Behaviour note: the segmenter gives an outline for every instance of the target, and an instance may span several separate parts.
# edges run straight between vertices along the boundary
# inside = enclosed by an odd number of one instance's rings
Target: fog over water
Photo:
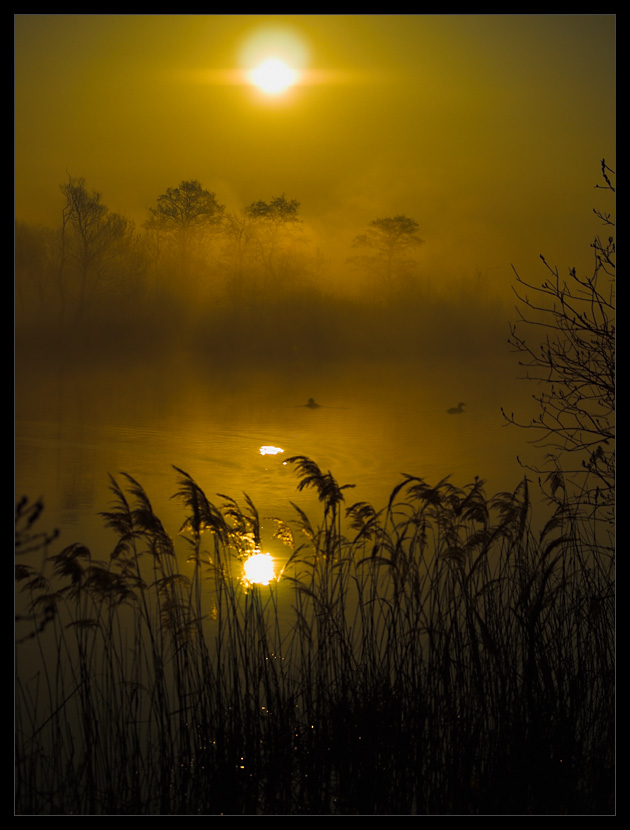
[[[381,509],[403,473],[463,486],[480,477],[489,495],[516,487],[530,465],[539,465],[545,452],[528,444],[531,433],[506,424],[501,408],[524,424],[538,413],[531,386],[507,342],[523,307],[513,292],[518,275],[538,286],[548,275],[541,253],[559,274],[592,272],[592,240],[602,229],[592,210],[609,211],[614,200],[601,186],[601,158],[614,168],[614,15],[16,15],[15,270],[15,496],[44,500],[47,527],[60,527],[64,544],[80,540],[107,555],[108,537],[97,514],[109,505],[109,475],[131,474],[143,486],[174,536],[181,522],[174,465],[190,474],[208,495],[251,496],[262,514],[289,518],[293,500],[318,514],[313,491],[296,492],[296,475],[285,459],[304,454],[347,485],[346,506],[364,500]],[[272,93],[251,80],[267,57],[282,61],[293,83]],[[262,456],[262,445],[280,447],[282,454]],[[533,347],[542,332],[533,327],[526,332]]]
[[[346,506],[365,500],[380,510],[404,474],[416,475],[435,485],[446,475],[460,487],[479,477],[487,481],[488,494],[515,488],[525,472],[518,466],[516,455],[523,452],[526,435],[513,427],[506,428],[499,408],[524,395],[521,387],[510,379],[508,359],[496,360],[484,381],[475,365],[445,367],[441,372],[415,364],[359,363],[287,372],[235,370],[226,375],[196,366],[138,366],[20,374],[16,428],[16,496],[44,497],[47,527],[60,527],[66,545],[77,540],[94,547],[94,554],[105,555],[111,540],[98,515],[110,505],[109,473],[124,483],[123,471],[141,483],[171,535],[176,535],[185,515],[173,499],[178,477],[173,464],[190,474],[214,503],[221,503],[219,493],[241,500],[246,491],[264,517],[295,518],[289,502],[293,500],[316,519],[321,511],[315,496],[307,491],[298,494],[296,473],[285,459],[305,454],[343,483],[356,485],[346,492]],[[274,527],[263,521],[264,543],[283,555],[271,537]],[[463,400],[467,403],[463,415],[450,415],[446,411]],[[276,455],[261,455],[260,448],[269,444],[284,450]],[[320,405],[315,409],[304,405],[312,396]]]

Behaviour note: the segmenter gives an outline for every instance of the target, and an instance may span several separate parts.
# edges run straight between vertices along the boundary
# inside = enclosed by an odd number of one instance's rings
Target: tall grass
[[[260,520],[254,504],[222,496],[213,504],[190,476],[179,469],[176,493],[185,514],[179,538],[188,556],[177,551],[140,484],[129,476],[111,481],[113,505],[102,517],[118,539],[107,561],[99,561],[78,543],[51,555],[52,539],[34,533],[37,506],[21,503],[16,514],[17,549],[43,552],[43,567],[18,561],[17,578],[26,609],[18,621],[16,705],[16,813],[21,814],[286,814],[607,814],[614,810],[614,623],[612,550],[558,509],[542,532],[534,534],[527,480],[513,492],[487,497],[481,480],[459,489],[446,479],[433,486],[418,477],[404,476],[381,511],[366,503],[346,504],[347,489],[306,457],[295,457],[299,489],[313,488],[323,509],[315,522],[295,503],[295,522],[276,521],[277,535],[289,548],[280,579],[269,586],[243,585],[241,564],[261,543]]]

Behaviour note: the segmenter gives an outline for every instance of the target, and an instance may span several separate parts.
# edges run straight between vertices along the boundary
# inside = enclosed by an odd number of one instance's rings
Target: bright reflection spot
[[[275,579],[273,560],[270,554],[264,554],[257,551],[244,562],[244,582],[247,584],[253,584],[268,585],[271,581]]]
[[[280,94],[298,81],[298,73],[281,60],[274,58],[270,58],[259,65],[249,73],[250,82],[266,93],[272,95]]]
[[[281,448],[273,446],[262,446],[259,450],[261,455],[276,455],[285,451]]]

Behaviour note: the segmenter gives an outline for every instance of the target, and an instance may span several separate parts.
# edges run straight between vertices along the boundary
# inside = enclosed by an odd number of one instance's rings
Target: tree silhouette
[[[365,253],[353,258],[354,262],[363,266],[381,281],[388,296],[392,294],[396,281],[413,262],[412,253],[425,242],[418,235],[419,226],[416,221],[404,215],[376,219],[369,223],[366,231],[355,238],[351,247],[363,250]]]
[[[252,203],[244,210],[244,216],[251,224],[253,231],[250,238],[250,242],[253,246],[254,256],[273,277],[277,279],[281,263],[286,262],[286,257],[290,250],[291,244],[295,239],[295,231],[301,222],[298,215],[300,204],[297,200],[289,200],[283,195],[273,198],[268,202],[260,200]]]
[[[62,215],[61,241],[57,278],[61,310],[60,314],[63,325],[65,310],[70,293],[67,289],[67,270],[70,264],[74,264],[78,282],[75,299],[75,318],[77,322],[84,318],[91,302],[106,279],[111,276],[112,270],[133,230],[133,225],[121,215],[109,212],[107,207],[101,202],[101,193],[88,191],[84,179],[69,176],[68,181],[60,186],[65,199]]]
[[[298,213],[300,203],[296,200],[288,200],[283,193],[281,196],[272,198],[268,203],[261,200],[252,203],[246,210],[247,214],[254,219],[262,219],[269,222],[275,227],[287,224],[299,222]]]
[[[538,415],[526,423],[518,423],[514,415],[503,413],[508,422],[528,429],[539,436],[534,443],[548,449],[551,468],[546,478],[552,494],[571,498],[576,506],[592,509],[599,515],[611,516],[614,506],[615,466],[615,285],[615,245],[613,235],[608,235],[604,240],[598,235],[591,245],[595,255],[593,273],[587,276],[580,276],[575,268],[571,268],[566,279],[540,255],[548,276],[539,283],[525,281],[515,270],[518,320],[511,328],[510,344],[522,357],[520,363],[526,370],[525,378],[534,381],[541,391],[533,397],[538,405]],[[614,192],[613,171],[602,161],[604,189]],[[595,210],[596,214],[607,228],[615,226],[610,214]],[[567,493],[572,482],[572,494]]]
[[[149,208],[150,217],[145,223],[145,228],[155,231],[160,235],[173,242],[178,253],[182,271],[187,269],[194,241],[203,241],[208,233],[214,230],[220,225],[225,209],[217,200],[215,194],[203,188],[197,180],[181,181],[178,187],[167,189],[165,193],[158,197],[156,206]]]

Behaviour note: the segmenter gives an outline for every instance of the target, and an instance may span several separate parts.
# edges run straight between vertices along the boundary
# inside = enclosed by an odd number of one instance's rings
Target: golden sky
[[[158,196],[184,179],[197,179],[231,210],[283,193],[301,202],[301,213],[321,239],[342,248],[374,218],[404,213],[419,222],[427,263],[436,269],[508,274],[511,262],[527,270],[543,252],[558,265],[574,265],[598,230],[591,210],[597,205],[600,159],[615,167],[615,15],[306,15],[284,16],[208,15],[15,15],[15,210],[17,219],[54,225],[59,221],[62,202],[59,186],[70,175],[84,177],[89,187],[101,191],[105,205],[141,223]],[[288,51],[303,71],[303,83],[272,99],[243,82],[242,70],[254,49],[268,41]]]

